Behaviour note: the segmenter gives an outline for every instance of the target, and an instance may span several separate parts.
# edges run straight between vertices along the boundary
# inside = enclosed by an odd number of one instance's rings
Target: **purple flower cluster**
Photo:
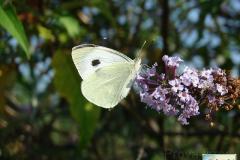
[[[204,100],[213,105],[222,105],[224,101],[219,100],[218,96],[222,96],[229,92],[228,91],[226,85],[226,75],[224,71],[220,69],[210,69],[201,71],[191,68],[186,67],[181,75],[176,75],[176,71],[183,60],[178,57],[169,57],[165,55],[162,59],[163,59],[165,66],[165,73],[159,74],[156,70],[157,64],[154,64],[151,68],[147,68],[145,71],[138,74],[135,82],[140,90],[141,101],[145,103],[150,107],[154,109],[159,112],[163,111],[162,112],[167,115],[171,115],[178,116],[178,120],[181,124],[185,125],[189,124],[188,119],[199,114],[199,104]],[[221,79],[221,83],[220,81],[219,84],[217,79]]]

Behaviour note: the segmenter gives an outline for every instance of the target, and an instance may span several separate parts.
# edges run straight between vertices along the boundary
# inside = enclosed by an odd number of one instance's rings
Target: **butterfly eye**
[[[99,59],[94,59],[96,60],[92,60],[92,66],[96,66],[100,64],[100,63]]]

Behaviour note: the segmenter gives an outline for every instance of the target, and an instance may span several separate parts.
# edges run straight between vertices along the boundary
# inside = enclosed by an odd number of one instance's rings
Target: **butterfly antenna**
[[[146,43],[146,41],[144,41],[144,42],[137,54],[137,59],[142,59],[144,55],[144,53],[142,51],[142,50]]]

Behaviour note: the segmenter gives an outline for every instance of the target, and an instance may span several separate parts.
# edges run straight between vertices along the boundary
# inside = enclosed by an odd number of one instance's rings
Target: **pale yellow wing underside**
[[[134,63],[124,62],[115,62],[117,63],[97,69],[94,74],[89,75],[81,84],[81,89],[84,96],[91,102],[98,106],[105,108],[112,108],[118,104],[124,97],[126,97],[131,87],[132,82],[136,75],[134,67]]]

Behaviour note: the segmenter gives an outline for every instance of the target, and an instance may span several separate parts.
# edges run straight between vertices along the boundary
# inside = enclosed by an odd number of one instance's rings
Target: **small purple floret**
[[[183,62],[183,60],[181,58],[177,57],[170,57],[166,55],[165,54],[162,58],[162,59],[164,62],[166,66],[173,67],[178,67],[181,62]]]

